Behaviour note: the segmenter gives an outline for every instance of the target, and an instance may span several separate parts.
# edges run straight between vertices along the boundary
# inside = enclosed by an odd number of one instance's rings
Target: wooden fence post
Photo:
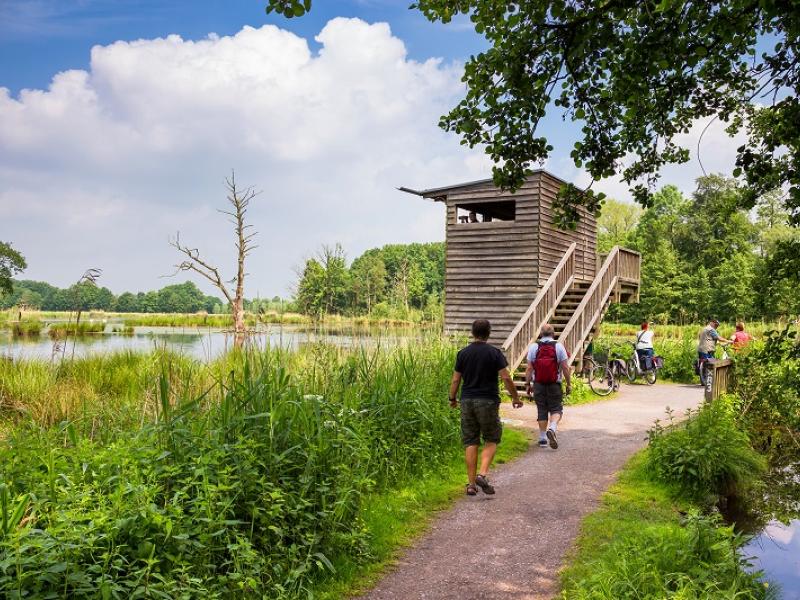
[[[733,373],[733,363],[730,359],[716,360],[711,359],[707,364],[707,372],[705,390],[705,397],[706,401],[711,401],[715,400],[728,391],[732,383]]]

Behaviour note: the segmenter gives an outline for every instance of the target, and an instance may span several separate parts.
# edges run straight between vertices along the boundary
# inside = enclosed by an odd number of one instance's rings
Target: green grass
[[[464,494],[465,470],[462,453],[458,450],[447,460],[423,475],[418,481],[408,482],[388,492],[370,495],[363,503],[364,526],[369,534],[369,545],[373,559],[368,565],[361,565],[351,560],[334,561],[336,575],[331,579],[317,586],[315,591],[322,600],[335,600],[363,592],[375,584],[386,569],[394,563],[404,549],[425,532],[440,510],[449,508],[453,502]],[[495,458],[495,465],[504,464],[524,453],[529,447],[529,435],[524,431],[506,427]]]
[[[724,527],[717,518],[701,515],[690,501],[682,498],[678,488],[652,480],[646,450],[632,458],[620,474],[617,481],[603,496],[599,509],[584,519],[579,537],[568,559],[568,567],[561,572],[562,600],[609,600],[674,598],[683,600],[720,598],[761,599],[770,597],[770,589],[758,582],[756,576],[746,573],[735,550],[743,540],[734,534],[731,527]]]
[[[18,338],[39,337],[43,328],[41,321],[35,318],[23,318],[22,320],[16,321],[9,321],[12,337]]]
[[[300,598],[331,581],[354,586],[358,573],[370,573],[390,559],[390,549],[416,529],[427,510],[441,506],[464,482],[457,414],[441,399],[446,398],[456,347],[433,338],[411,347],[346,350],[318,342],[293,353],[277,349],[231,353],[209,364],[165,353],[120,353],[70,361],[18,361],[0,366],[0,416],[5,438],[0,445],[0,483],[4,486],[4,529],[0,537],[0,564],[15,564],[13,570],[0,570],[0,596],[16,591],[27,597],[166,597],[207,598],[247,597]],[[394,530],[390,523],[405,514],[410,526]],[[418,490],[410,488],[411,477],[423,477]],[[509,432],[504,452],[517,446]]]
[[[69,336],[82,336],[100,334],[105,331],[105,323],[96,321],[82,321],[78,322],[54,323],[49,326],[47,332],[50,337],[54,339],[63,338]]]

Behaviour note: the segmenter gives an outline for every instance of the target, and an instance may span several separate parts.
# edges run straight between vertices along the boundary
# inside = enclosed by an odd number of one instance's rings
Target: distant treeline
[[[800,273],[786,267],[785,255],[800,242],[800,230],[788,225],[788,214],[783,207],[780,190],[764,195],[749,212],[740,209],[740,196],[746,192],[734,180],[718,175],[711,175],[698,178],[696,190],[689,198],[669,184],[653,195],[653,204],[644,211],[633,205],[607,201],[598,222],[598,245],[601,252],[607,251],[616,243],[642,253],[641,291],[639,304],[612,305],[609,316],[611,320],[635,322],[646,318],[666,323],[701,323],[711,315],[728,322],[740,319],[773,319],[795,317],[800,313]]]
[[[443,242],[430,243],[394,244],[368,250],[348,264],[347,258],[341,246],[323,246],[315,257],[307,260],[299,274],[296,290],[295,303],[298,310],[308,315],[344,314],[406,319],[418,317],[434,320],[441,316],[445,271],[445,251]]]
[[[140,292],[136,293],[126,292],[116,296],[108,288],[96,286],[89,283],[76,284],[66,289],[59,288],[44,282],[25,280],[13,281],[13,292],[0,296],[0,309],[6,309],[21,305],[46,311],[95,310],[128,313],[194,313],[202,311],[219,314],[228,312],[227,304],[217,297],[204,294],[194,283],[188,282],[166,286],[157,291]],[[246,302],[246,309],[251,311],[277,309],[283,304],[279,296],[269,300],[254,299]]]

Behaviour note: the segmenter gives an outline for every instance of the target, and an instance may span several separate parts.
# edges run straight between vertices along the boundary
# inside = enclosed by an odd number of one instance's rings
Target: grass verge
[[[702,515],[694,504],[680,495],[678,487],[652,480],[646,450],[634,456],[622,471],[617,481],[602,498],[599,509],[584,519],[578,539],[561,574],[562,592],[560,597],[564,600],[644,598],[720,598],[763,599],[770,597],[770,589],[758,581],[756,575],[746,572],[736,550],[742,540],[728,527],[722,526],[717,517]]]
[[[372,560],[365,565],[346,559],[333,562],[337,573],[331,578],[319,583],[315,591],[321,600],[333,600],[361,593],[374,586],[388,567],[394,563],[403,548],[407,547],[425,532],[438,512],[451,506],[454,501],[463,495],[465,477],[462,453],[456,453],[438,469],[430,471],[417,481],[407,483],[387,492],[372,494],[364,500],[363,509],[364,525],[368,532]],[[495,460],[495,465],[506,463],[521,455],[528,449],[530,438],[525,431],[506,427]]]

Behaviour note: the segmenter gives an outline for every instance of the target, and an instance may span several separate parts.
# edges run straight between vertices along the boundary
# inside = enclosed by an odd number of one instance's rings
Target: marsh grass
[[[392,518],[373,514],[383,503],[389,511],[409,512],[409,524],[424,509],[413,496],[406,504],[389,502],[393,491],[437,477],[450,482],[460,454],[458,415],[444,402],[456,348],[441,340],[427,340],[412,347],[345,350],[321,343],[294,352],[271,348],[231,353],[208,365],[173,355],[123,353],[53,364],[17,362],[0,370],[3,406],[10,405],[14,424],[0,450],[0,481],[7,485],[10,503],[26,503],[24,520],[0,537],[0,564],[14,564],[14,569],[0,569],[0,595],[91,597],[174,597],[197,598],[249,597],[300,598],[334,580],[350,585],[373,564],[384,562],[404,533],[390,527]],[[450,496],[452,485],[432,485],[430,502]]]
[[[35,318],[24,318],[17,321],[9,321],[12,337],[19,338],[32,338],[40,336],[43,328],[43,326],[40,320]]]
[[[82,321],[80,322],[56,323],[51,324],[47,330],[48,335],[53,339],[65,338],[69,336],[84,336],[104,333],[106,326],[104,322],[90,321]]]

